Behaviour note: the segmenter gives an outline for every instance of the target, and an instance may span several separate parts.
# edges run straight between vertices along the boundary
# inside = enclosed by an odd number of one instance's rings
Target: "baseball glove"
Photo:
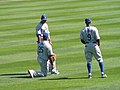
[[[49,56],[49,59],[53,70],[53,63],[56,59],[56,54],[53,54]]]
[[[53,54],[49,56],[49,58],[52,62],[56,60],[56,54]]]

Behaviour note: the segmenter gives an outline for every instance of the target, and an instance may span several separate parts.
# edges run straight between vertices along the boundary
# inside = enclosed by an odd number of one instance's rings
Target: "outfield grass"
[[[120,90],[120,27],[119,29],[120,23],[120,0],[0,0],[0,90]],[[46,77],[31,79],[27,73],[27,69],[32,69],[39,70],[39,66],[36,59],[37,56],[36,51],[37,46],[35,32],[35,28],[37,24],[42,13],[46,13],[48,17],[48,23],[51,34],[51,37],[54,51],[57,55],[57,67],[60,72],[60,75],[49,75]],[[105,71],[109,78],[100,78],[100,72],[97,61],[96,62],[94,58],[92,63],[93,67],[93,78],[88,80],[87,76],[86,61],[84,57],[84,48],[83,44],[79,41],[79,34],[80,30],[84,27],[84,18],[89,17],[93,20],[92,25],[96,26],[99,30],[101,38],[101,49],[104,59],[105,67]]]

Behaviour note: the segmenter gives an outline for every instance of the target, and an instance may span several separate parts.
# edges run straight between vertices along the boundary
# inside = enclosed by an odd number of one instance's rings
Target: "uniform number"
[[[39,45],[38,49],[38,53],[43,53],[43,47],[40,47]]]
[[[91,34],[88,34],[87,37],[88,41],[92,40],[91,39]]]

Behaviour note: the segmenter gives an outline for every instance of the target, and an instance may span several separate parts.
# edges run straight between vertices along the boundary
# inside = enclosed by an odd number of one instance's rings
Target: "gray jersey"
[[[85,41],[85,43],[91,43],[96,42],[97,39],[101,39],[100,38],[97,28],[92,26],[88,26],[90,27],[85,27],[80,33],[80,39],[81,39]]]
[[[38,44],[38,57],[44,60],[48,60],[48,56],[53,54],[53,52],[52,47],[48,41],[42,41],[42,42]]]

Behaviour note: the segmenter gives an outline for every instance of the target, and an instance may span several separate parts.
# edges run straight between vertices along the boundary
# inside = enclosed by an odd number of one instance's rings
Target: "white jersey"
[[[51,55],[53,55],[53,52],[52,47],[48,41],[42,41],[42,42],[38,44],[38,57],[44,60],[48,60],[48,56]]]
[[[50,40],[50,34],[47,23],[42,24],[40,21],[36,27],[36,35],[41,35],[39,36],[43,37],[43,33],[48,33],[49,37]]]
[[[94,43],[95,42],[96,44],[96,40],[99,39],[100,39],[100,38],[97,28],[92,26],[88,26],[90,27],[86,27],[81,31],[80,35],[80,39],[84,40],[86,44],[87,43]]]

